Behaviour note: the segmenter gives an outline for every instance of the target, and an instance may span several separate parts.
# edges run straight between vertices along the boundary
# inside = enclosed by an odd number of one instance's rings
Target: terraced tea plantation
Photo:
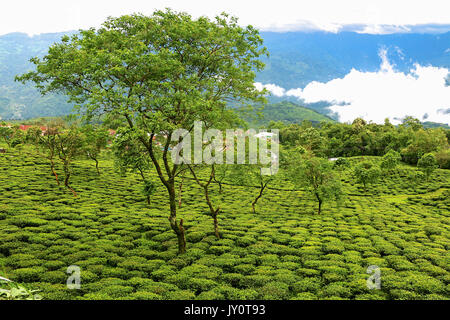
[[[70,191],[57,185],[45,160],[37,156],[31,148],[20,151],[12,150],[0,155],[0,275],[39,290],[43,299],[315,299],[448,299],[450,295],[450,192],[450,171],[436,169],[429,182],[410,179],[416,168],[403,166],[364,192],[349,172],[341,175],[346,196],[340,208],[333,202],[325,203],[322,215],[315,214],[317,204],[309,194],[301,191],[289,191],[293,187],[279,178],[258,203],[257,214],[252,214],[251,203],[258,189],[225,185],[222,195],[215,186],[213,197],[221,202],[222,212],[218,215],[222,240],[216,240],[212,222],[200,188],[190,180],[185,183],[182,205],[178,215],[186,222],[187,254],[177,256],[177,240],[168,223],[168,204],[165,191],[160,184],[149,206],[142,194],[142,184],[137,175],[120,176],[106,154],[100,162],[101,177],[97,175],[93,161],[76,161],[72,183],[79,196],[75,198]],[[67,288],[67,268],[73,265],[81,267],[81,289],[72,291]],[[370,290],[367,285],[369,265],[380,269],[381,288]]]

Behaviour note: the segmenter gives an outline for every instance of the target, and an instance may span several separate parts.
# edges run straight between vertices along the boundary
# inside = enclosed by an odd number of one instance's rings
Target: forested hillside
[[[0,118],[7,119],[24,119],[42,116],[57,116],[69,114],[73,106],[67,103],[67,98],[62,96],[54,95],[42,97],[33,86],[28,85],[24,85],[14,82],[15,76],[32,68],[28,61],[35,56],[41,57],[46,54],[49,46],[55,42],[60,41],[63,34],[59,33],[51,34],[45,34],[38,36],[30,37],[25,34],[18,33],[9,34],[0,37]]]

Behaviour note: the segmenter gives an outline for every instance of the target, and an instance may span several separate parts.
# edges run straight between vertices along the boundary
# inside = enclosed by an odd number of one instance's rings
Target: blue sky
[[[450,0],[408,0],[381,0],[373,1],[351,0],[317,0],[313,1],[295,0],[229,0],[225,1],[205,0],[94,0],[80,0],[76,1],[56,0],[17,0],[13,1],[2,1],[0,5],[0,35],[12,32],[23,32],[31,34],[66,31],[97,26],[109,16],[117,16],[137,12],[149,14],[155,10],[170,7],[176,10],[189,12],[194,16],[206,15],[213,16],[223,11],[231,13],[239,17],[242,24],[251,24],[263,30],[283,31],[309,29],[318,29],[336,32],[343,29],[343,25],[362,25],[357,30],[368,33],[382,33],[400,31],[408,31],[413,25],[434,24],[450,24]]]
[[[396,70],[387,57],[387,49],[379,50],[380,64],[379,70],[372,72],[359,71],[353,68],[346,76],[323,83],[314,81],[309,83],[305,88],[287,90],[274,84],[267,84],[257,83],[256,87],[260,89],[265,88],[278,97],[297,97],[301,103],[315,103],[325,101],[331,105],[330,111],[338,114],[340,122],[351,122],[356,118],[360,117],[366,120],[382,124],[385,118],[390,118],[392,123],[399,124],[405,116],[412,116],[422,121],[429,121],[450,124],[450,86],[446,85],[445,79],[449,74],[449,69],[430,66],[422,66],[417,64],[407,73]]]

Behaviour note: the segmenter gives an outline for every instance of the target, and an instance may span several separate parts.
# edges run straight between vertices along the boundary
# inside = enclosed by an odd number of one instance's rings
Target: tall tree
[[[56,91],[66,93],[72,102],[84,106],[79,110],[88,115],[103,113],[122,118],[134,136],[146,149],[161,182],[167,190],[170,206],[169,222],[178,239],[179,254],[186,251],[185,231],[182,219],[177,219],[176,191],[176,179],[183,165],[171,162],[168,155],[174,130],[179,129],[192,130],[194,121],[200,120],[212,123],[220,119],[228,101],[234,101],[236,105],[245,107],[255,102],[265,102],[264,91],[259,91],[254,87],[255,73],[265,66],[258,58],[267,52],[259,33],[254,27],[239,27],[237,18],[231,17],[224,13],[213,20],[206,17],[195,19],[185,13],[178,13],[169,10],[156,11],[150,17],[137,14],[108,19],[99,30],[90,29],[71,36],[65,36],[60,43],[53,45],[43,59],[35,58],[31,60],[37,69],[15,78],[21,82],[33,81],[43,94]],[[161,133],[164,138],[160,157],[157,153],[154,138]]]
[[[0,139],[1,139],[9,146],[7,147],[13,148],[23,143],[24,139],[24,136],[18,125],[16,125],[11,127],[4,125],[5,126],[0,126]]]

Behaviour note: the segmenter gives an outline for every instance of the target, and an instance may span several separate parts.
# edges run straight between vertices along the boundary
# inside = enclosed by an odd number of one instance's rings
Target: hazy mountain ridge
[[[376,71],[380,65],[379,51],[383,48],[387,50],[389,61],[400,71],[408,72],[417,62],[421,65],[429,65],[450,68],[450,32],[442,34],[396,34],[380,35],[362,34],[350,32],[333,33],[319,32],[302,33],[298,32],[277,33],[273,32],[263,32],[262,35],[272,57],[265,60],[267,65],[265,70],[258,74],[257,81],[264,83],[273,83],[286,89],[302,88],[312,81],[326,82],[336,78],[343,77],[353,69],[364,71]]]
[[[365,71],[376,71],[380,65],[379,49],[386,49],[389,59],[396,69],[407,72],[415,63],[450,68],[450,32],[439,34],[426,34],[406,33],[381,35],[363,34],[352,32],[329,33],[328,32],[260,32],[271,55],[266,60],[266,69],[257,75],[256,82],[275,84],[286,89],[303,88],[312,81],[324,82],[344,76],[353,69]],[[49,46],[60,40],[62,36],[72,32],[46,34],[30,37],[26,34],[16,33],[0,36],[0,117],[4,119],[16,119],[69,114],[72,106],[66,103],[66,97],[52,95],[43,97],[30,85],[24,85],[14,82],[14,76],[32,68],[29,59],[35,56],[44,56]],[[273,104],[287,98],[270,97]],[[325,105],[318,103],[313,109],[323,111]]]

